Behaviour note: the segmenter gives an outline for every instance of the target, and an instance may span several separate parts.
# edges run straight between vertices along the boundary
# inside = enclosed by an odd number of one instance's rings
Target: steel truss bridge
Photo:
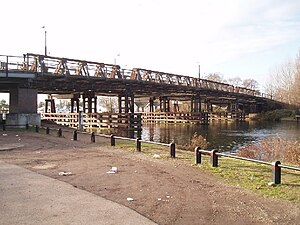
[[[207,102],[225,104],[236,102],[240,104],[256,104],[265,105],[270,102],[274,102],[271,97],[257,91],[224,83],[217,82],[209,80],[157,71],[139,68],[128,69],[124,69],[117,65],[81,60],[48,56],[29,53],[19,57],[15,56],[0,55],[0,91],[4,92],[8,92],[10,87],[38,89],[38,93],[49,94],[84,94],[88,92],[93,93],[93,95],[116,96],[120,96],[125,97],[126,112],[133,111],[132,104],[136,98],[146,97],[154,99],[162,98],[176,100],[191,100],[194,106],[193,109],[200,110],[195,105],[204,100]]]

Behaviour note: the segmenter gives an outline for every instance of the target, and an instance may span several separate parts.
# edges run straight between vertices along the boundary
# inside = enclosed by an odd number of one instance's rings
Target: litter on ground
[[[113,167],[106,173],[110,174],[114,174],[118,172],[118,171],[117,167]]]
[[[58,175],[63,176],[73,175],[72,174],[72,172],[59,172]]]

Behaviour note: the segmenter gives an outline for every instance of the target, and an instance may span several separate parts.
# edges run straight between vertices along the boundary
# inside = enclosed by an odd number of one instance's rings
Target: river
[[[173,124],[149,124],[143,125],[143,129],[141,135],[142,140],[148,140],[157,142],[168,143],[173,141],[177,144],[181,145],[185,145],[189,143],[194,133],[201,134],[208,142],[208,149],[218,149],[224,151],[235,151],[240,147],[250,143],[254,143],[262,139],[269,137],[274,137],[278,136],[294,140],[300,140],[300,125],[295,122],[268,122],[248,121],[244,122],[228,121],[214,121],[207,125],[195,125]],[[124,136],[124,133],[119,135]]]

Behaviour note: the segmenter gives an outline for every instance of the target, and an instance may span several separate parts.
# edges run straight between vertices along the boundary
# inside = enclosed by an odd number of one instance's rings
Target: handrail
[[[140,140],[140,142],[152,144],[160,145],[164,146],[168,146],[171,144],[157,142],[144,140]]]
[[[267,165],[271,165],[272,163],[264,161],[254,159],[243,157],[238,156],[234,155],[232,155],[221,153],[216,153],[217,155],[225,157],[238,159],[247,161],[254,162]]]
[[[200,147],[196,147],[195,150],[195,164],[201,164],[201,153],[209,154],[212,167],[218,167],[218,156],[226,157],[231,158],[253,162],[261,164],[270,165],[272,166],[272,175],[274,184],[280,184],[281,182],[281,168],[298,171],[300,171],[300,168],[298,167],[286,165],[281,164],[280,161],[268,162],[249,158],[232,155],[223,153],[220,153],[216,150],[209,151],[200,149]]]

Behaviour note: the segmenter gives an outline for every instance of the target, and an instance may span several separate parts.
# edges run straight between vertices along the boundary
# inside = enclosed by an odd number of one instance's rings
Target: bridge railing
[[[161,84],[177,85],[222,91],[226,92],[243,94],[253,96],[268,98],[273,97],[261,93],[257,91],[243,87],[239,87],[224,83],[203,79],[196,78],[187,76],[168,73],[138,68],[134,68],[131,70],[123,69],[118,65],[108,64],[90,61],[72,59],[55,57],[29,53],[23,55],[23,57],[8,56],[0,55],[0,70],[15,70],[37,72],[41,75],[74,76],[95,77],[105,79],[120,79],[150,82]]]
[[[0,71],[8,72],[9,71],[19,71],[23,70],[24,62],[23,57],[19,56],[12,56],[4,55],[0,55]]]

